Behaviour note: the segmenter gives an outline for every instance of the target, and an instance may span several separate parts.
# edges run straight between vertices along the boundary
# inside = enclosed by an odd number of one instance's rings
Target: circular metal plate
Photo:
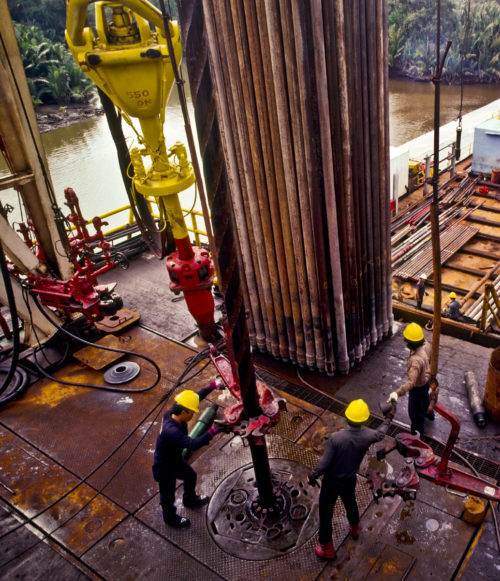
[[[133,362],[122,362],[115,365],[109,369],[104,373],[104,379],[106,383],[113,384],[120,384],[128,382],[135,378],[140,372],[140,367],[137,363]]]
[[[293,460],[271,459],[270,463],[273,486],[276,501],[274,509],[265,514],[259,509],[257,501],[258,496],[253,465],[247,465],[230,474],[215,491],[210,502],[207,513],[208,528],[213,539],[220,548],[231,555],[250,560],[262,560],[274,558],[295,550],[310,539],[315,533],[318,527],[318,510],[319,488],[307,484],[307,475],[309,468]]]

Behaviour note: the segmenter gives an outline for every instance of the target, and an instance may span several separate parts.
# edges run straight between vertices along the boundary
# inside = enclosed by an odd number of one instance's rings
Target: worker
[[[425,295],[429,295],[425,291],[426,286],[427,276],[424,272],[420,276],[418,281],[416,285],[416,292],[417,308],[420,309],[422,308],[422,303]]]
[[[333,511],[339,495],[344,505],[349,523],[351,536],[355,541],[360,535],[360,523],[359,512],[355,494],[356,483],[357,479],[356,474],[367,451],[372,443],[382,440],[387,432],[390,423],[394,415],[394,405],[386,416],[385,420],[376,431],[364,426],[370,415],[368,406],[361,398],[351,402],[345,410],[345,415],[349,428],[341,430],[332,434],[327,441],[323,455],[316,467],[308,476],[308,482],[312,485],[318,485],[316,480],[321,474],[323,477],[319,499],[319,515],[320,519],[319,534],[319,543],[314,550],[318,556],[332,560],[336,558],[336,553],[332,539],[332,523]]]
[[[434,418],[434,412],[427,413],[430,401],[429,393],[431,346],[425,339],[422,327],[416,323],[412,322],[406,326],[403,332],[403,336],[410,353],[407,359],[407,374],[408,378],[406,382],[389,396],[388,402],[396,402],[400,396],[409,393],[408,408],[408,412],[411,423],[411,433],[415,435],[418,431],[421,437],[424,433],[424,421],[426,417],[432,421]]]
[[[460,304],[456,297],[456,293],[452,291],[449,295],[450,302],[447,308],[443,311],[443,315],[453,320],[465,322],[465,316],[461,313]]]
[[[183,506],[191,508],[201,506],[209,502],[209,497],[197,495],[196,489],[197,474],[182,457],[182,449],[196,450],[207,444],[220,430],[219,426],[215,424],[210,427],[208,431],[196,438],[192,438],[188,436],[187,424],[192,418],[194,414],[199,412],[199,402],[215,389],[224,387],[222,382],[213,381],[209,386],[202,389],[197,393],[191,390],[184,390],[175,396],[175,403],[169,411],[164,415],[160,434],[157,440],[154,456],[153,473],[154,479],[158,482],[160,495],[160,503],[163,513],[163,519],[166,524],[176,527],[184,527],[190,525],[190,520],[177,514],[175,506],[175,491],[177,478],[184,481],[183,500]]]

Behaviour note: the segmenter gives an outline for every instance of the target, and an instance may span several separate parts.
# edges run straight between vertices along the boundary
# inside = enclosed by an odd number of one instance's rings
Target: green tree
[[[66,19],[66,4],[65,0],[8,0],[8,6],[13,21],[30,25],[35,25],[41,29],[45,37],[52,40],[64,42],[64,35]]]
[[[15,23],[15,30],[34,105],[53,103],[64,105],[74,102],[88,101],[96,87],[82,72],[73,59],[68,49],[61,43],[53,43],[45,37],[42,31],[36,25],[26,25]]]

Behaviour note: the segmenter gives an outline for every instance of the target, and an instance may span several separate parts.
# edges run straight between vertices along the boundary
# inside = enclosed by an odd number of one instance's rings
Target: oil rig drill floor
[[[267,531],[281,544],[277,554],[263,558],[258,534],[245,534],[251,527],[243,513],[236,521],[236,541],[208,526],[207,512],[227,479],[246,466],[251,471],[251,454],[240,438],[222,434],[190,457],[198,476],[198,492],[212,496],[211,504],[200,509],[178,509],[191,519],[191,526],[180,530],[167,527],[162,520],[157,488],[151,473],[153,451],[162,415],[172,402],[173,394],[160,406],[160,398],[169,391],[200,347],[191,339],[184,343],[152,331],[149,324],[117,332],[126,349],[150,356],[161,367],[162,379],[153,389],[135,394],[66,386],[46,379],[33,384],[21,398],[0,408],[0,579],[98,579],[245,580],[249,578],[272,580],[387,579],[498,579],[500,568],[500,557],[490,511],[481,525],[470,525],[462,519],[466,499],[422,479],[416,500],[404,502],[399,496],[374,500],[363,475],[368,468],[398,471],[404,460],[394,451],[385,464],[376,460],[373,451],[407,428],[406,401],[402,400],[387,440],[374,446],[359,472],[358,497],[362,517],[360,539],[352,541],[341,502],[337,504],[334,520],[334,543],[339,557],[332,563],[315,557],[318,491],[296,477],[315,466],[329,432],[344,426],[343,411],[350,400],[363,396],[372,411],[372,426],[381,422],[378,405],[404,379],[406,357],[400,326],[345,377],[328,378],[308,371],[287,368],[262,356],[256,357],[258,377],[288,401],[288,409],[267,439],[271,467],[283,481],[292,482],[297,494],[305,496],[312,520],[295,543],[279,542],[286,531]],[[460,417],[462,424],[458,448],[483,476],[496,483],[500,477],[498,426],[491,424],[479,431],[470,417],[463,380],[464,371],[474,371],[479,385],[485,385],[490,349],[443,336],[440,354],[440,401]],[[55,375],[69,381],[103,384],[102,374],[74,359]],[[141,389],[154,382],[154,368],[137,357],[126,357],[140,365],[140,374],[126,385],[127,389]],[[440,452],[450,426],[439,416],[429,427],[426,441]],[[210,365],[182,387],[196,389],[211,382],[216,372]],[[202,402],[202,409],[214,402],[224,407],[235,403],[227,389]],[[131,266],[140,272],[142,258]]]

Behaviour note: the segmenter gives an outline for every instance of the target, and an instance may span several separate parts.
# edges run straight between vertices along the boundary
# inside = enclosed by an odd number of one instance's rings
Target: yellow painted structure
[[[144,196],[153,196],[157,200],[161,218],[169,220],[175,240],[188,236],[177,194],[193,185],[195,177],[184,146],[180,141],[167,149],[163,131],[165,108],[175,80],[171,62],[172,57],[179,63],[182,56],[182,47],[177,23],[170,23],[168,32],[171,37],[174,55],[169,54],[162,17],[158,9],[145,0],[123,0],[119,2],[95,2],[95,31],[86,24],[87,9],[91,0],[68,0],[66,38],[73,57],[82,69],[118,108],[123,118],[135,129],[140,146],[131,150],[130,155],[134,170],[133,185],[136,192]],[[132,119],[137,119],[141,129],[139,133],[133,124]]]

